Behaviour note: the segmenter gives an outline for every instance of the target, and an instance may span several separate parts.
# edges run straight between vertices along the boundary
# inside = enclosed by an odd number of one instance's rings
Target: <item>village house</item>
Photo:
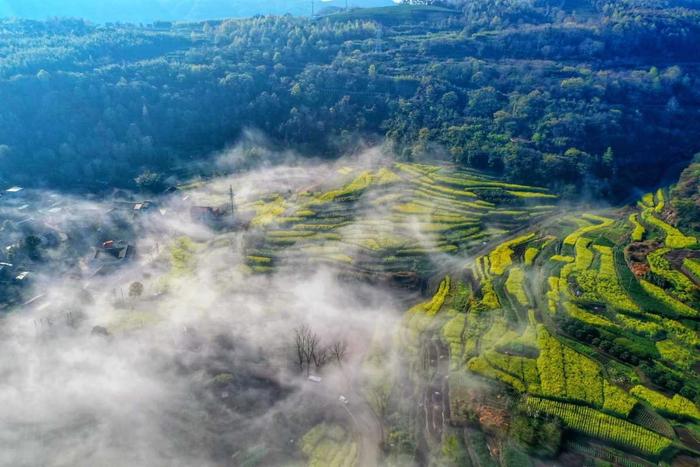
[[[98,247],[95,250],[94,259],[106,263],[110,263],[127,261],[135,257],[135,247],[124,241],[118,241],[110,240],[104,242]]]

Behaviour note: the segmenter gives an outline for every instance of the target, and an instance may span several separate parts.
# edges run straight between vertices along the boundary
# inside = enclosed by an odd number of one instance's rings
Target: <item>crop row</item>
[[[618,387],[611,385],[603,378],[599,366],[592,360],[563,345],[540,325],[538,329],[538,346],[540,350],[540,355],[537,360],[537,364],[541,381],[542,395],[584,402],[622,415],[626,417],[635,405],[635,400]]]
[[[683,266],[689,271],[690,271],[693,276],[699,280],[700,280],[700,260],[695,259],[685,258],[683,262]]]
[[[534,238],[535,234],[531,233],[502,243],[495,248],[489,255],[490,263],[490,273],[497,275],[502,275],[505,271],[512,263],[513,247],[527,242]]]
[[[672,445],[672,440],[662,436],[638,425],[606,414],[590,408],[551,400],[529,397],[527,401],[527,406],[531,411],[542,412],[558,417],[569,428],[589,436],[633,448],[645,454],[659,456]]]
[[[357,465],[358,457],[357,445],[347,433],[345,430],[338,426],[323,423],[315,427],[306,434],[302,439],[302,451],[309,459],[308,466],[319,467],[352,467]]]
[[[673,292],[676,297],[683,301],[688,301],[692,299],[692,294],[695,288],[695,286],[691,280],[682,273],[672,268],[670,263],[664,256],[672,249],[665,247],[654,251],[647,256],[647,260],[650,266],[652,272],[661,277],[673,286]]]
[[[680,316],[693,318],[698,316],[698,311],[668,295],[665,290],[647,281],[642,279],[640,283],[643,289],[650,295],[676,314]],[[662,312],[665,310],[656,310]]]
[[[588,247],[591,242],[591,239],[582,238],[578,238],[575,244],[575,271],[584,271],[590,268],[593,262],[594,258],[594,253]]]
[[[515,297],[519,304],[523,306],[527,306],[529,302],[524,286],[525,276],[523,269],[518,267],[513,267],[510,271],[507,279],[505,283],[505,286],[508,293]]]
[[[670,248],[679,249],[686,248],[694,245],[698,242],[695,237],[686,236],[679,230],[654,216],[651,210],[644,210],[642,213],[642,221],[651,225],[663,232],[665,235],[665,245]]]
[[[565,302],[564,308],[569,316],[572,318],[592,326],[607,328],[613,328],[617,325],[604,316],[596,315],[585,310],[570,302]]]
[[[631,393],[637,397],[649,403],[652,407],[672,416],[683,418],[691,418],[700,421],[700,411],[696,405],[691,401],[677,394],[670,399],[662,394],[640,385],[638,385],[631,389]]]
[[[600,265],[597,277],[596,289],[599,295],[615,308],[634,312],[639,311],[639,307],[630,298],[624,289],[621,285],[616,271],[612,248],[600,245],[593,246],[600,254]]]
[[[539,376],[535,359],[512,355],[508,355],[494,351],[488,351],[483,354],[489,364],[495,368],[512,375],[523,381],[530,391],[533,391],[533,386],[538,386],[540,382]]]
[[[610,219],[603,217],[591,214],[584,214],[582,217],[587,220],[596,222],[600,222],[598,224],[588,225],[580,228],[567,236],[564,240],[564,245],[575,245],[577,241],[580,237],[584,235],[592,232],[612,225],[614,221]]]
[[[483,357],[479,356],[471,359],[468,364],[468,369],[473,372],[488,378],[500,381],[506,384],[521,393],[526,391],[526,385],[518,378],[494,367]]]

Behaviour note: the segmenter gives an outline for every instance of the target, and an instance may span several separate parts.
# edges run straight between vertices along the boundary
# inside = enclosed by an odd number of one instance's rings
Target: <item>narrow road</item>
[[[358,444],[358,467],[375,467],[379,465],[380,455],[380,445],[382,434],[381,425],[368,403],[362,399],[361,395],[354,393],[352,395],[352,401],[345,405],[345,409],[349,415],[355,430],[355,434]]]

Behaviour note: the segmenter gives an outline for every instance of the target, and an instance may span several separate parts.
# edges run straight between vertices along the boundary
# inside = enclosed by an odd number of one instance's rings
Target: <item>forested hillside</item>
[[[54,17],[78,17],[98,22],[151,22],[157,20],[207,20],[234,17],[246,17],[263,14],[281,15],[285,14],[304,15],[311,15],[311,2],[306,0],[267,0],[263,2],[251,0],[101,0],[4,0],[0,5],[0,17],[17,17],[33,19],[44,19]],[[352,0],[347,3],[353,7],[367,7],[391,5],[392,0]],[[318,4],[339,7],[347,5],[345,0],[324,0]]]
[[[148,185],[173,175],[191,159],[205,159],[235,141],[246,127],[260,130],[275,144],[294,147],[302,154],[332,158],[365,144],[381,143],[404,160],[444,158],[469,167],[489,170],[521,183],[543,184],[566,196],[583,191],[596,195],[625,196],[638,185],[650,185],[678,172],[700,147],[700,73],[697,45],[700,41],[700,12],[697,1],[488,1],[460,1],[443,7],[403,6],[373,10],[356,10],[318,18],[269,17],[202,23],[158,23],[149,26],[95,25],[77,20],[34,21],[6,20],[0,23],[0,176],[4,182],[78,189],[108,185],[133,186],[140,173],[156,174],[138,179]]]

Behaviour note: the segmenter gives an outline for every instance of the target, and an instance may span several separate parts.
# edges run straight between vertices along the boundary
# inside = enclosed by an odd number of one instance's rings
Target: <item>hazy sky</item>
[[[17,17],[37,19],[59,16],[79,17],[98,22],[113,21],[121,21],[140,22],[158,20],[197,20],[249,16],[257,14],[278,14],[291,13],[297,15],[305,15],[311,12],[311,0],[0,0],[0,17]],[[351,6],[373,6],[394,4],[391,0],[347,0]],[[315,0],[316,10],[329,5],[345,6],[345,0]]]

